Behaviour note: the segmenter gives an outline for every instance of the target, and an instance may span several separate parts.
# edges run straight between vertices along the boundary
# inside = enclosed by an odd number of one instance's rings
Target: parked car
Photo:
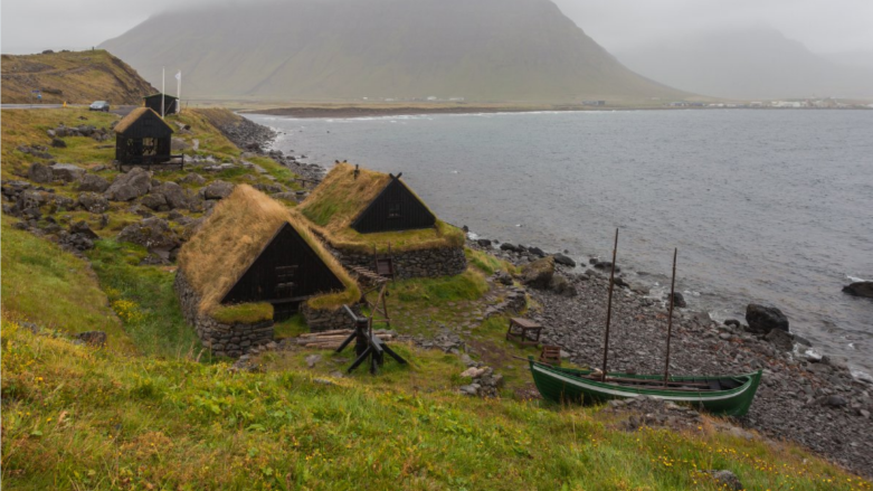
[[[110,104],[106,101],[95,101],[89,106],[89,110],[94,111],[99,111],[108,112],[110,109]]]

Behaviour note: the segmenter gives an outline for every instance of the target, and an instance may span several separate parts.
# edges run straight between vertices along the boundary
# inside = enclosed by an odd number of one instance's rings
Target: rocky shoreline
[[[764,370],[763,380],[749,414],[736,422],[773,439],[797,442],[862,475],[873,477],[873,380],[856,380],[843,361],[816,354],[802,338],[751,332],[747,326],[735,321],[727,325],[715,322],[705,313],[675,309],[670,369],[673,374],[727,374]],[[606,269],[587,268],[580,274],[570,267],[557,264],[556,271],[569,280],[576,294],[571,296],[548,289],[529,289],[529,293],[539,306],[527,315],[545,326],[543,334],[544,343],[559,345],[575,364],[598,367],[602,362],[603,342],[609,279]],[[643,373],[663,373],[667,323],[666,300],[648,297],[644,288],[625,283],[614,292],[608,370]],[[520,266],[539,259],[539,250],[483,247],[491,252]],[[617,286],[624,283],[618,275]]]
[[[765,333],[754,333],[738,321],[717,324],[704,312],[695,312],[679,308],[675,311],[670,369],[673,374],[730,374],[764,370],[763,379],[749,414],[735,422],[768,438],[796,442],[861,475],[873,478],[873,380],[855,379],[844,361],[818,355],[799,335],[769,336]],[[557,271],[567,282],[550,282],[546,289],[529,288],[528,292],[537,305],[528,316],[544,325],[543,342],[560,346],[575,364],[599,366],[602,356],[608,285],[607,264],[594,260],[580,274],[573,259],[559,253],[554,255]],[[619,274],[613,304],[608,370],[644,373],[661,373],[664,367],[667,321],[666,299],[651,298],[646,287],[629,284]],[[548,255],[539,248],[500,244],[482,239],[470,242],[471,247],[483,250],[521,266]],[[270,155],[289,167],[301,164],[275,151],[268,151]],[[307,170],[323,175],[325,170],[315,164],[303,164]]]

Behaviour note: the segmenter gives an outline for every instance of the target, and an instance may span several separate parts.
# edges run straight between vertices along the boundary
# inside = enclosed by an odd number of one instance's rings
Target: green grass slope
[[[104,50],[78,51],[28,55],[2,55],[2,103],[35,103],[32,90],[41,90],[43,103],[64,103],[77,104],[90,103],[96,100],[108,100],[112,104],[142,104],[142,97],[157,91],[130,66]]]
[[[580,29],[549,0],[414,0],[374,0],[363,3],[352,0],[294,0],[286,2],[202,7],[156,15],[126,33],[100,45],[125,59],[144,73],[159,74],[161,65],[181,66],[187,93],[195,97],[264,100],[337,100],[437,98],[464,98],[468,101],[496,101],[577,102],[587,99],[631,100],[644,101],[653,97],[681,98],[684,94],[632,73]],[[244,31],[245,36],[227,35]]]
[[[395,377],[336,379],[297,369],[268,373],[229,372],[225,364],[204,365],[193,361],[122,357],[111,351],[96,351],[56,338],[34,335],[5,318],[2,326],[3,478],[5,486],[19,489],[313,489],[516,489],[721,489],[704,470],[729,469],[741,476],[747,489],[871,489],[868,484],[790,446],[774,446],[714,432],[707,425],[683,434],[647,428],[629,432],[614,429],[615,419],[596,415],[595,410],[541,407],[535,402],[470,399],[436,387],[418,393],[410,383],[459,368],[453,356],[403,349],[402,353],[415,361],[409,369],[398,369]]]

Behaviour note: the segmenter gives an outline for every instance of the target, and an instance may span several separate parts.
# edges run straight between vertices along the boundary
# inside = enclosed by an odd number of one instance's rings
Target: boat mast
[[[617,247],[619,231],[617,227],[615,235],[615,240],[614,245],[608,294],[608,304],[606,326],[604,337],[604,347],[602,369],[602,381],[605,382],[607,374],[607,368],[608,348],[610,328],[611,318],[611,311],[612,301],[615,279],[615,267],[617,252]]]
[[[675,289],[676,267],[678,248],[674,248],[674,252],[671,287],[668,322],[668,328],[666,350],[666,357],[664,375],[664,385],[667,385],[669,379],[670,345],[672,332],[673,314],[675,299]]]

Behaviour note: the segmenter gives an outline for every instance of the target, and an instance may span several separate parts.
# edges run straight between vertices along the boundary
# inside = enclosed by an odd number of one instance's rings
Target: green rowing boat
[[[555,367],[536,362],[529,356],[530,369],[537,388],[544,398],[555,402],[596,403],[609,400],[645,396],[696,406],[714,414],[739,417],[746,414],[751,404],[761,379],[762,371],[736,376],[671,376],[665,385],[663,376],[610,373],[605,382],[591,370],[579,370]]]

